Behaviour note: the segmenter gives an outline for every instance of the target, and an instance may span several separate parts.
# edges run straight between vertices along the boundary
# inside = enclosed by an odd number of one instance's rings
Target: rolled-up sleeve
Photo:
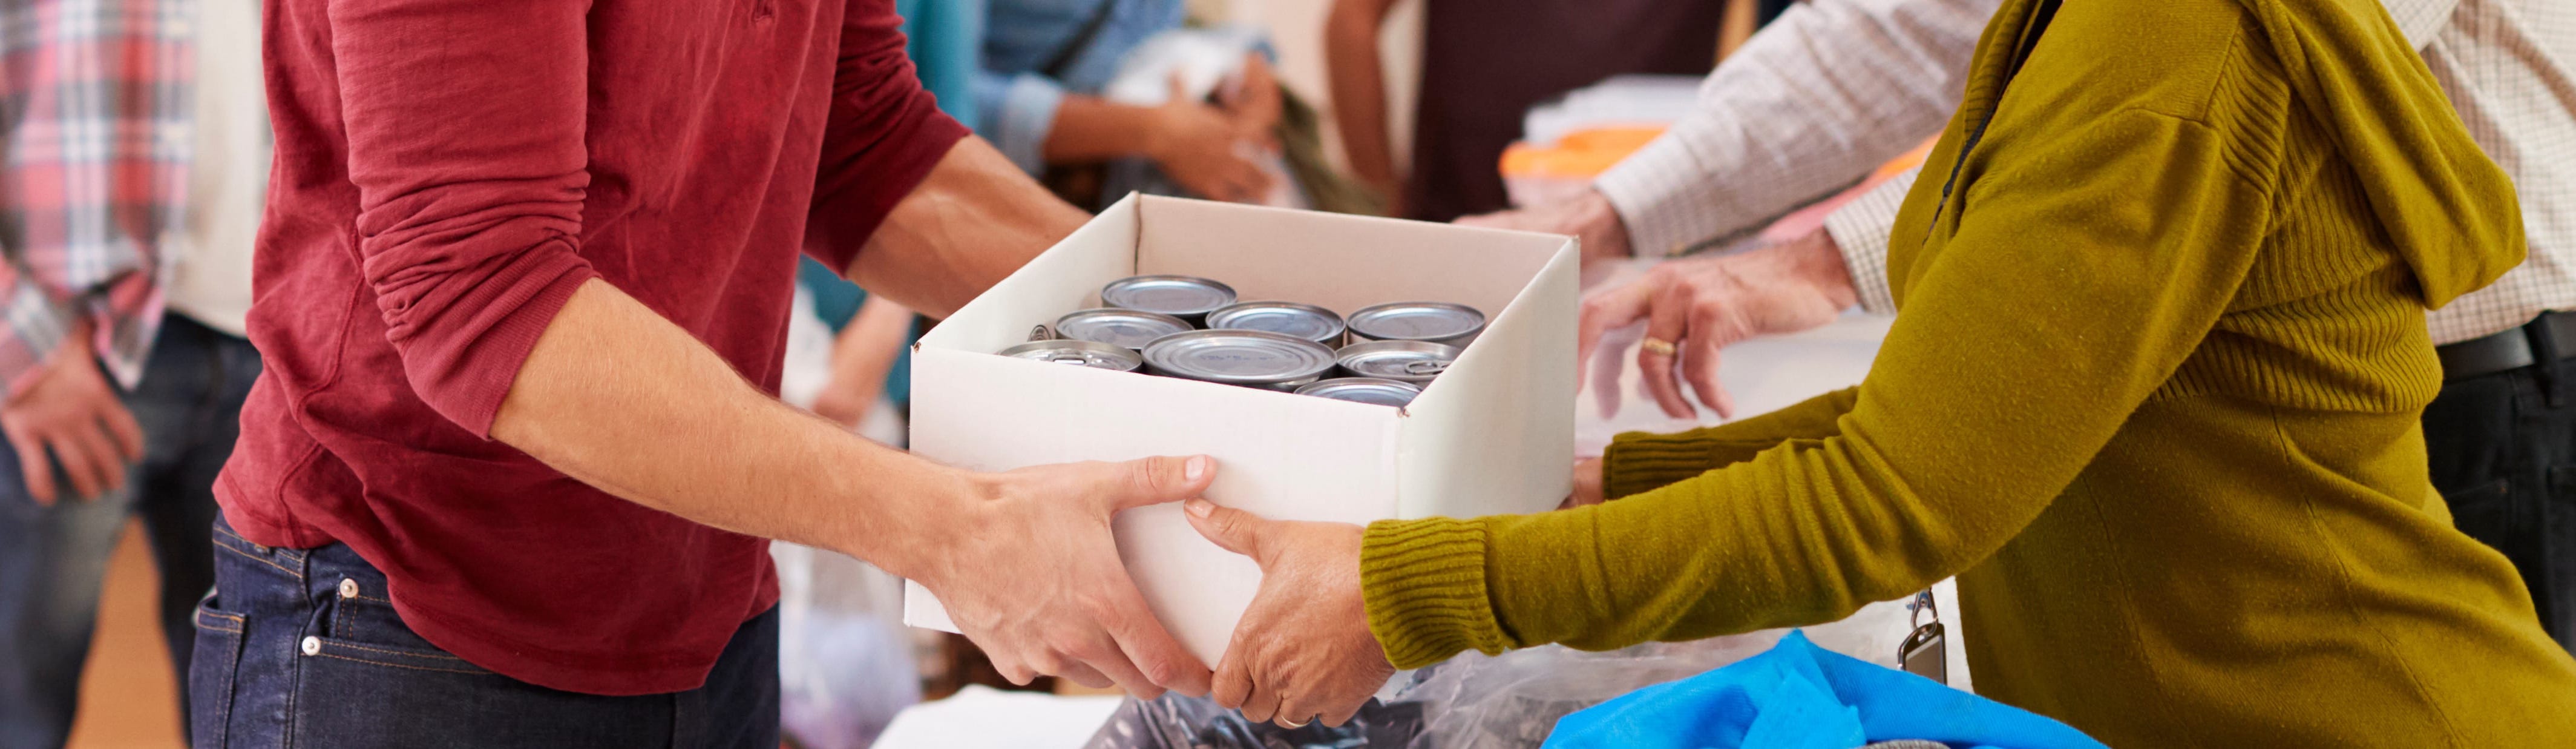
[[[1791,7],[1703,81],[1695,108],[1660,137],[1595,179],[1593,185],[1618,211],[1640,256],[1667,256],[1749,229],[1848,185],[1940,127],[1959,101],[1973,48],[2000,0],[1822,0]]]
[[[1061,86],[1046,77],[1030,73],[1002,73],[987,70],[977,74],[974,86],[978,117],[977,130],[1016,165],[1029,174],[1041,174],[1044,168],[1044,145],[1065,92]]]
[[[585,3],[569,0],[492,3],[475,0],[346,0],[330,4],[334,56],[348,141],[347,168],[360,196],[356,230],[363,272],[413,391],[436,412],[486,438],[497,410],[534,342],[575,288],[597,274],[579,254],[582,205],[588,185],[585,128],[587,72]]]
[[[906,39],[891,0],[850,0],[846,10],[811,214],[808,219],[805,251],[838,272],[845,272],[860,249],[900,201],[916,187],[967,132],[964,127],[938,109],[934,97],[924,89],[906,52]]]

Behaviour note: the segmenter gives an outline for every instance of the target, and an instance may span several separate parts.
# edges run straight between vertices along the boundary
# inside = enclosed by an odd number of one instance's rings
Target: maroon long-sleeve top
[[[912,74],[890,0],[268,0],[265,59],[277,146],[269,209],[258,246],[250,334],[267,367],[242,415],[242,436],[216,490],[229,522],[252,543],[299,548],[344,542],[390,577],[389,597],[405,622],[430,642],[480,666],[542,686],[607,695],[665,692],[697,687],[739,623],[772,605],[778,593],[764,543],[613,498],[488,437],[495,413],[532,343],[578,284],[600,277],[695,335],[762,388],[776,390],[798,249],[843,268],[884,217],[965,131],[938,111]]]

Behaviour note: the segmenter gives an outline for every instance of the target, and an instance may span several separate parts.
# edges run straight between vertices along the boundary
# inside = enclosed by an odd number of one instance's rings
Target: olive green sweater
[[[2522,257],[2512,188],[2470,141],[2413,51],[2373,0],[2068,0],[2006,88],[2035,0],[2008,0],[1982,42],[1963,103],[1900,216],[1889,264],[1900,313],[1863,385],[1769,415],[1674,436],[1622,435],[1606,456],[1607,505],[1539,515],[1381,522],[1369,528],[1362,563],[1371,628],[1399,667],[1550,642],[1595,649],[1827,622],[1957,575],[1972,671],[1981,693],[2064,720],[2114,746],[2566,746],[2576,741],[2576,662],[2544,636],[2507,560],[2458,532],[2429,482],[2419,414],[2441,383],[2422,313],[2491,280]],[[1962,162],[1960,145],[1989,112],[1993,119]]]

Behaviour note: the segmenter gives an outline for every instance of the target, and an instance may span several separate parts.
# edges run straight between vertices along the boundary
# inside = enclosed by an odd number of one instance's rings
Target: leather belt
[[[2488,375],[2534,365],[2542,361],[2537,344],[2543,344],[2561,360],[2576,355],[2576,312],[2547,312],[2524,325],[2479,338],[2437,347],[2446,382]]]

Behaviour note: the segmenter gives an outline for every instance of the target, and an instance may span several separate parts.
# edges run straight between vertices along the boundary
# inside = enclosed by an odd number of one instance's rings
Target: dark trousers
[[[0,449],[0,748],[39,749],[62,746],[72,725],[107,562],[129,517],[141,517],[159,570],[161,618],[168,651],[183,674],[194,637],[189,615],[212,582],[207,529],[216,511],[210,487],[233,446],[243,402],[261,365],[250,343],[173,313],[166,317],[139,384],[122,398],[146,435],[144,460],[128,469],[125,487],[88,498],[73,497],[70,482],[55,470],[60,502],[37,506],[26,492],[22,466],[13,450]]]
[[[2541,365],[2448,382],[2423,415],[2433,483],[2445,498],[2460,530],[2502,552],[2516,567],[2530,591],[2541,622],[2555,640],[2576,653],[2576,382]],[[2576,368],[2563,361],[2555,367],[2576,376]]]
[[[406,627],[389,603],[383,575],[343,544],[304,550],[256,546],[242,539],[219,519],[215,527],[216,591],[197,608],[195,661],[188,680],[193,741],[198,749],[256,748],[587,749],[631,748],[776,749],[779,745],[778,613],[774,608],[742,624],[701,688],[683,692],[637,696],[599,696],[543,688],[500,675],[437,648]]]

